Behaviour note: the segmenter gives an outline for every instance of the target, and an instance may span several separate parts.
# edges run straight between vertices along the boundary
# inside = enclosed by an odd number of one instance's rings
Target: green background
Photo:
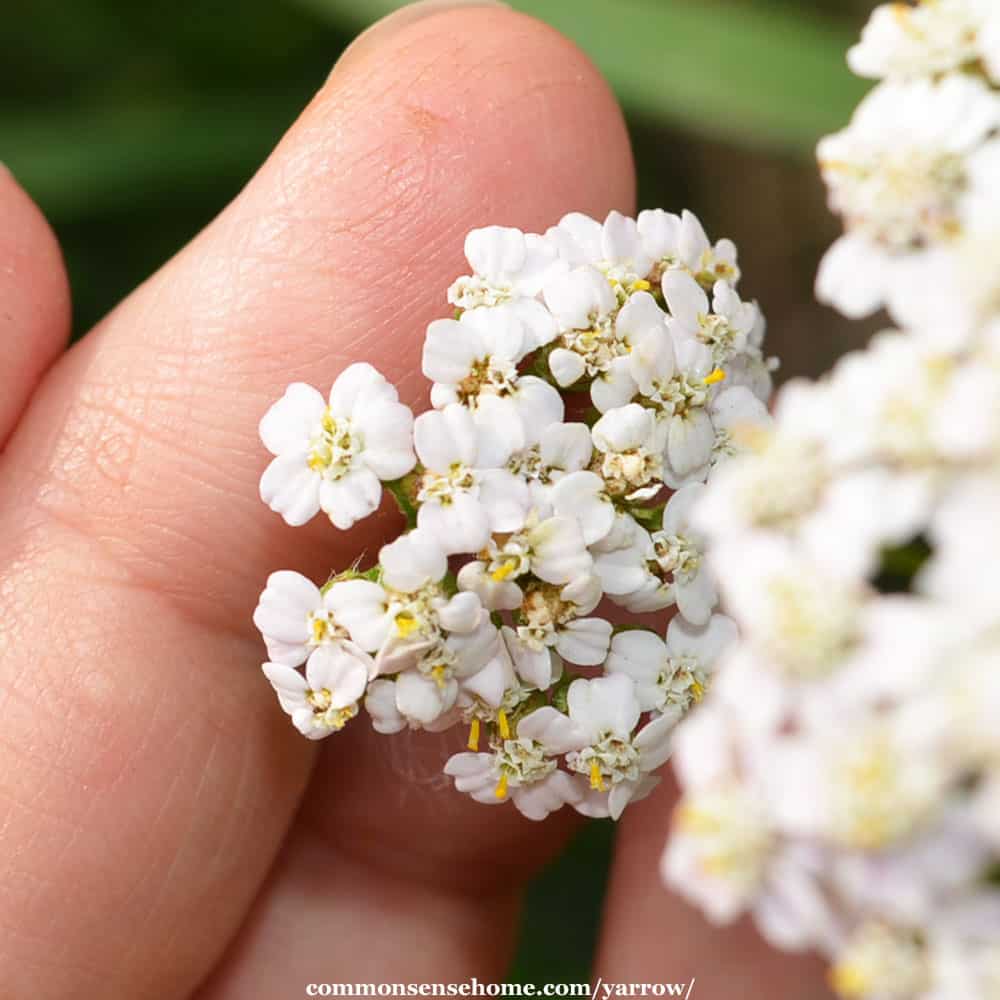
[[[50,218],[64,246],[73,287],[77,336],[199,230],[234,196],[327,75],[338,53],[362,27],[397,4],[380,0],[263,0],[135,3],[130,0],[36,0],[6,9],[0,23],[0,155]],[[872,4],[835,0],[527,0],[512,5],[547,20],[573,38],[604,71],[625,106],[637,154],[641,205],[697,211],[712,237],[732,236],[741,248],[745,293],[759,298],[770,320],[769,345],[784,360],[782,375],[817,374],[847,349],[861,343],[871,328],[847,324],[812,301],[812,283],[819,256],[838,231],[827,212],[811,154],[818,136],[842,126],[866,87],[847,72],[843,54],[858,32]],[[570,851],[534,884],[530,893],[513,978],[532,982],[586,980],[613,834],[609,823],[587,826]],[[551,944],[544,956],[527,943],[544,939]]]

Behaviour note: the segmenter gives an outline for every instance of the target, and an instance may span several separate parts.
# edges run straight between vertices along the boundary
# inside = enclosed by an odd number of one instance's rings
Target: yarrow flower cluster
[[[991,572],[1000,553],[1000,264],[1000,6],[990,0],[929,0],[879,7],[849,59],[860,73],[887,78],[865,99],[848,130],[819,144],[820,163],[847,231],[823,262],[819,293],[853,316],[885,305],[903,329],[884,332],[817,383],[791,382],[778,394],[773,425],[752,427],[741,455],[713,476],[691,517],[741,637],[723,652],[710,696],[676,731],[674,762],[683,791],[663,861],[663,877],[721,923],[751,912],[764,935],[781,948],[819,950],[832,958],[830,983],[842,997],[872,1000],[995,1000],[1000,994],[1000,606]]]
[[[293,384],[260,422],[261,440],[274,457],[261,479],[261,497],[291,525],[303,525],[321,512],[345,530],[377,510],[389,491],[407,520],[405,532],[381,549],[373,565],[337,571],[320,587],[292,570],[272,574],[254,615],[270,657],[263,670],[295,727],[310,740],[326,737],[353,723],[363,707],[379,734],[463,727],[468,748],[443,763],[456,789],[485,804],[511,803],[535,821],[568,804],[585,815],[618,817],[627,804],[649,794],[670,751],[676,722],[704,695],[718,655],[735,634],[733,621],[717,612],[717,587],[702,558],[704,535],[695,519],[708,479],[770,424],[771,363],[761,353],[765,322],[756,304],[740,299],[736,249],[730,241],[710,242],[696,217],[649,210],[633,220],[613,211],[603,223],[572,213],[543,235],[494,226],[470,232],[464,245],[470,271],[447,290],[455,314],[429,324],[421,358],[433,408],[415,418],[386,379],[369,364],[355,363],[339,374],[327,398],[306,384]],[[615,605],[631,613],[661,612],[662,625],[613,624],[606,615]]]

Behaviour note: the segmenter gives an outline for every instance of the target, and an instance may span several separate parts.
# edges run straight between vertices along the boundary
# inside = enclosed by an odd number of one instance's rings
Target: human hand
[[[532,825],[509,808],[483,809],[442,785],[406,776],[435,774],[448,755],[440,736],[377,738],[362,722],[317,748],[294,733],[258,670],[263,651],[250,617],[263,579],[279,565],[320,579],[393,533],[389,510],[333,542],[326,524],[292,531],[258,502],[257,483],[266,458],[255,433],[260,416],[292,379],[327,385],[351,360],[372,360],[412,405],[423,405],[416,362],[425,324],[445,310],[439,293],[462,269],[462,239],[468,228],[492,222],[541,229],[568,211],[632,210],[632,160],[620,112],[602,81],[578,52],[550,29],[502,7],[445,11],[385,28],[349,54],[244,192],[212,225],[56,363],[68,330],[68,289],[53,236],[12,178],[0,177],[0,367],[5,391],[0,399],[0,653],[5,752],[0,769],[0,907],[3,997],[300,997],[308,981],[453,982],[502,978],[510,953],[520,890],[573,828],[568,814]],[[807,997],[815,967],[768,953],[747,928],[717,934],[661,887],[656,871],[672,799],[664,789],[623,821],[596,973],[609,982],[673,981],[697,976],[700,996]]]

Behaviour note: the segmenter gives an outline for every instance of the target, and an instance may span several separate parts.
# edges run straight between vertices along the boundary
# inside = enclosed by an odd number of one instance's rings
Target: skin
[[[318,747],[295,734],[258,670],[263,650],[250,618],[264,579],[275,568],[294,568],[318,580],[394,535],[399,521],[389,508],[346,536],[319,522],[293,531],[259,502],[256,485],[267,458],[255,435],[259,417],[292,379],[326,387],[351,360],[371,360],[416,408],[427,405],[415,363],[426,322],[445,313],[444,288],[465,269],[460,248],[468,228],[493,222],[540,230],[573,208],[598,216],[635,207],[632,159],[620,112],[604,83],[580,53],[549,28],[509,10],[469,8],[408,21],[338,67],[246,189],[210,226],[67,353],[69,290],[56,243],[38,211],[9,175],[0,173],[0,586],[0,978],[9,997],[240,998],[294,996],[311,981],[447,981],[502,979],[510,954],[522,886],[563,844],[575,821],[567,814],[533,825],[508,808],[484,809],[447,788],[437,772],[454,744],[445,736],[379,738],[362,722]],[[701,997],[743,995],[735,984],[761,981],[777,1000],[824,995],[814,965],[771,957],[746,928],[717,934],[659,886],[656,871],[672,800],[669,787],[624,819],[596,972],[607,980],[670,981],[697,974]]]

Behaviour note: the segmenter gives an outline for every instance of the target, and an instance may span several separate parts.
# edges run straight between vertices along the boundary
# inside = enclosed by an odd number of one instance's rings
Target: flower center
[[[672,578],[686,584],[698,573],[701,561],[701,551],[687,536],[678,534],[669,535],[661,531],[653,534],[652,539],[657,561],[664,574],[672,574]]]
[[[509,787],[517,787],[542,780],[556,769],[556,761],[546,756],[543,744],[526,738],[510,738],[493,745],[494,753],[493,768],[499,780],[496,791],[497,798],[505,798]]]
[[[545,584],[538,584],[528,588],[520,609],[522,621],[517,630],[519,637],[533,649],[538,650],[556,644],[558,628],[576,617],[576,606],[571,602],[563,601],[558,587]]]
[[[481,277],[475,275],[459,277],[448,290],[448,302],[463,310],[468,310],[482,306],[493,307],[513,299],[513,287],[508,283],[492,283]]]
[[[424,473],[421,482],[421,488],[417,495],[418,502],[435,501],[444,505],[451,503],[455,496],[466,493],[473,493],[478,489],[474,470],[458,462],[452,464],[447,472],[443,474],[429,471]]]
[[[458,385],[458,394],[462,403],[467,404],[474,403],[479,395],[486,394],[506,396],[512,393],[517,379],[517,368],[508,360],[495,358],[491,356],[474,362],[468,374]]]
[[[628,344],[617,336],[613,317],[609,314],[598,315],[593,313],[590,318],[591,326],[583,330],[570,330],[562,334],[561,341],[563,347],[579,355],[584,362],[587,375],[592,376],[607,371],[611,363],[615,358],[629,353]]]
[[[702,700],[708,683],[706,671],[698,658],[691,656],[667,657],[656,683],[660,693],[661,700],[658,707],[662,710],[675,706],[684,711]]]
[[[589,777],[591,788],[598,791],[607,791],[607,782],[614,784],[627,780],[636,781],[640,777],[639,762],[639,752],[630,739],[623,739],[614,733],[606,732],[593,744],[580,751],[567,754],[566,761],[569,768]]]
[[[363,447],[359,436],[352,428],[350,418],[335,418],[328,409],[322,419],[320,432],[312,439],[308,460],[309,468],[330,480],[340,479],[350,470],[354,457]]]
[[[313,710],[313,721],[315,725],[336,731],[341,730],[347,722],[358,714],[358,704],[354,703],[339,709],[331,706],[332,694],[329,689],[324,688],[317,690],[310,689],[306,693],[306,701]]]
[[[832,207],[845,218],[848,228],[860,231],[875,242],[895,251],[913,250],[944,241],[949,241],[960,235],[959,201],[967,185],[967,178],[961,157],[945,152],[900,149],[871,156],[858,162],[827,162],[822,165],[830,187]]]
[[[621,496],[655,481],[662,479],[663,470],[662,466],[663,458],[662,453],[652,453],[640,447],[624,452],[607,452],[599,460],[599,472],[604,480],[607,493],[611,496]]]

